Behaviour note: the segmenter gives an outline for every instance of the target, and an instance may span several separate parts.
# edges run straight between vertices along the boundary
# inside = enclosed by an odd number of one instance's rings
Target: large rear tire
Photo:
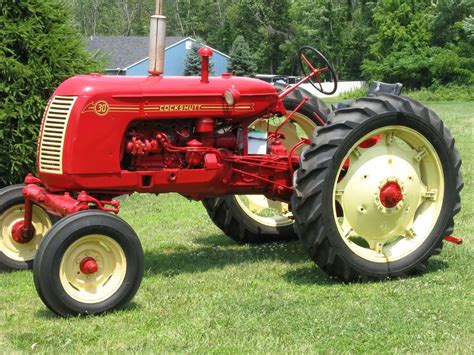
[[[8,186],[0,190],[0,229],[1,233],[0,242],[0,267],[9,270],[18,270],[31,269],[36,252],[42,239],[53,224],[60,218],[49,214],[41,207],[37,205],[33,205],[33,217],[32,221],[35,232],[31,240],[27,241],[16,240],[13,233],[14,228],[23,221],[24,213],[24,197],[22,192],[24,184]]]
[[[313,136],[313,142],[300,157],[300,167],[294,177],[295,192],[292,198],[292,203],[296,230],[311,258],[328,274],[346,281],[364,280],[400,277],[425,270],[429,256],[441,253],[443,237],[452,233],[454,224],[453,218],[460,210],[460,192],[463,186],[460,156],[454,145],[454,138],[437,115],[421,104],[408,98],[389,95],[380,95],[373,98],[358,99],[350,108],[339,110],[329,116],[328,125],[317,129]]]
[[[240,243],[263,243],[298,239],[293,227],[293,220],[288,204],[270,200],[262,195],[230,195],[218,198],[206,199],[203,203],[211,219],[222,231],[232,239]],[[281,142],[289,149],[302,137],[310,138],[316,126],[324,124],[330,111],[324,102],[302,88],[298,88],[282,100],[287,111],[293,111],[306,96],[310,99],[295,115],[291,123],[284,127],[282,131],[286,139]],[[267,121],[262,120],[253,123],[258,129],[267,129]],[[285,85],[275,84],[276,89],[280,91],[284,89]],[[270,125],[270,131],[278,126]]]
[[[114,215],[100,211],[84,211],[66,217],[54,225],[41,244],[34,262],[34,280],[37,292],[47,307],[57,314],[65,317],[80,314],[98,314],[122,308],[129,303],[136,293],[142,280],[144,268],[144,259],[142,247],[133,229],[121,219]]]

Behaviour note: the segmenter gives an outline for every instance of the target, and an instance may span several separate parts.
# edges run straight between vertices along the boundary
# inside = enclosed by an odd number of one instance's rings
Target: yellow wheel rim
[[[2,236],[0,240],[0,251],[10,259],[21,262],[29,261],[33,260],[41,240],[52,226],[52,222],[46,211],[39,206],[33,205],[32,216],[32,223],[35,230],[35,234],[31,241],[27,243],[17,243],[12,237],[12,228],[19,222],[24,220],[24,204],[19,204],[7,209],[1,216],[0,222],[1,226]]]
[[[282,202],[270,200],[262,195],[236,195],[235,200],[241,208],[250,218],[263,225],[271,227],[281,227],[290,225],[294,223],[288,204]],[[281,140],[283,144],[288,151],[303,138],[309,138],[316,127],[316,123],[303,114],[296,112],[290,121],[279,130],[286,138]],[[254,129],[265,130],[272,133],[282,123],[285,117],[277,117],[270,120],[259,119],[249,126]],[[294,153],[300,154],[302,148],[298,148]]]
[[[75,300],[82,303],[98,303],[104,301],[112,296],[119,288],[123,283],[126,274],[127,264],[124,252],[120,245],[110,237],[103,235],[90,235],[80,238],[68,247],[61,260],[59,273],[62,286],[68,295]],[[96,263],[98,270],[90,275],[81,271],[81,262],[91,257]]]
[[[435,149],[425,137],[415,130],[404,126],[387,126],[371,132],[359,140],[349,151],[340,167],[333,193],[333,206],[334,216],[340,236],[351,250],[364,259],[375,262],[392,262],[403,258],[416,250],[429,236],[440,214],[444,195],[444,176],[440,159]],[[384,205],[382,194],[387,183],[399,186],[401,200],[393,206]],[[379,140],[375,145],[364,148],[362,143],[377,136]]]

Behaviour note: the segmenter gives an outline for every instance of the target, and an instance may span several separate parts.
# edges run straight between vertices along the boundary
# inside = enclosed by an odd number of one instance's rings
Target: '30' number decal
[[[94,106],[94,110],[97,115],[101,116],[105,116],[109,111],[109,106],[107,102],[105,101],[97,101]]]

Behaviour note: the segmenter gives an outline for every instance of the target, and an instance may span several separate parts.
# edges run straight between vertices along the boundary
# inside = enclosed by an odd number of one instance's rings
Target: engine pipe
[[[209,83],[209,58],[212,57],[213,53],[212,49],[206,46],[204,46],[200,48],[198,52],[202,59],[201,81],[203,83]]]
[[[156,0],[156,8],[155,15],[151,16],[150,25],[149,65],[148,72],[152,75],[158,76],[164,73],[164,57],[166,34],[166,17],[162,14],[164,13],[163,6],[163,0]]]

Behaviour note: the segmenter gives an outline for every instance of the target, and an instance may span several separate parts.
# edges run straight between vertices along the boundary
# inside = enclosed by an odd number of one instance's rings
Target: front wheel
[[[65,217],[52,228],[41,244],[34,263],[34,280],[37,291],[44,303],[55,313],[62,316],[82,314],[97,314],[122,308],[133,298],[139,287],[143,276],[144,264],[143,250],[137,236],[131,227],[118,217],[101,211],[84,211]]]
[[[339,110],[329,117],[329,125],[315,130],[313,143],[301,156],[299,169],[295,175],[295,193],[292,198],[293,211],[296,219],[296,231],[313,260],[328,274],[347,281],[399,277],[425,270],[427,261],[430,256],[441,252],[443,237],[453,232],[453,216],[460,211],[460,192],[463,186],[460,170],[461,159],[454,145],[454,139],[436,114],[416,101],[392,95],[381,95],[374,98],[358,99],[350,108]]]
[[[43,238],[53,225],[59,218],[50,214],[40,206],[34,204],[32,211],[32,222],[34,233],[30,238],[24,239],[19,231],[23,223],[24,217],[24,202],[23,189],[24,185],[13,185],[0,190],[0,229],[1,233],[0,240],[0,265],[11,270],[19,270],[32,268],[34,258],[40,243]]]

